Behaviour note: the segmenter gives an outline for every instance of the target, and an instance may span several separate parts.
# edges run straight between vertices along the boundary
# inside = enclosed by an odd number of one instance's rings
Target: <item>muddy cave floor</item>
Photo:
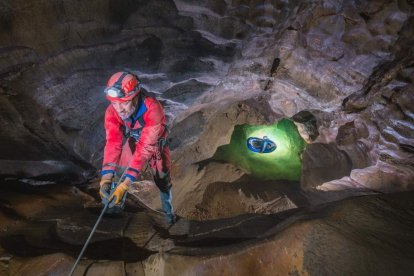
[[[381,271],[382,265],[366,272],[380,271],[384,273],[399,271],[404,274],[414,268],[414,192],[391,194],[381,194],[360,190],[332,193],[322,192],[304,193],[297,182],[260,182],[260,190],[257,181],[245,175],[236,188],[258,200],[264,200],[273,190],[287,196],[295,207],[276,213],[246,213],[227,217],[220,214],[221,218],[205,220],[193,220],[180,216],[178,221],[171,228],[166,225],[161,214],[140,203],[158,192],[155,188],[147,193],[134,190],[129,194],[124,212],[119,215],[105,215],[76,271],[77,275],[95,275],[118,266],[123,270],[137,275],[144,274],[145,263],[152,255],[166,254],[208,259],[213,256],[231,256],[236,252],[248,252],[252,246],[286,238],[285,248],[297,249],[291,241],[292,236],[303,243],[302,250],[313,256],[303,260],[303,270],[317,273],[318,263],[324,262],[325,273],[350,271],[346,267],[351,265],[357,274],[363,273],[367,263],[382,262],[388,269]],[[2,275],[17,275],[47,271],[51,269],[55,273],[68,273],[101,211],[96,183],[85,186],[49,185],[35,186],[14,180],[0,182],[0,262]],[[304,223],[308,229],[298,234],[295,228]],[[350,260],[350,256],[360,251],[364,253],[358,253],[363,260]],[[289,262],[284,258],[275,258],[271,263]],[[335,256],[346,258],[348,262],[335,260]],[[260,253],[253,254],[259,261]],[[283,251],[275,247],[274,251]]]

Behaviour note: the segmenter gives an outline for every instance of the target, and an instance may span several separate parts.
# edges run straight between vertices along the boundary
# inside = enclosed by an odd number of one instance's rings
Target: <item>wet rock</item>
[[[97,220],[98,214],[82,212],[70,217],[60,220],[56,224],[56,235],[58,239],[68,244],[79,245],[83,245],[90,233],[94,225],[93,222]],[[91,241],[92,243],[102,241],[113,240],[121,237],[129,218],[126,216],[121,216],[119,217],[103,219],[98,228]]]
[[[365,188],[357,182],[348,176],[346,176],[341,178],[326,182],[316,187],[316,189],[322,191],[326,192],[331,191],[340,191],[342,192],[346,190],[356,189],[360,189],[365,190]]]
[[[36,161],[14,160],[0,160],[0,177],[4,177],[22,179],[23,182],[35,185],[42,185],[55,183],[76,184],[86,183],[86,172],[74,164],[69,161],[60,161],[54,160]]]
[[[191,143],[195,142],[200,133],[203,131],[203,126],[205,123],[202,112],[195,112],[188,117],[179,122],[175,124],[175,126],[172,130],[170,136],[170,149],[173,150],[180,146],[184,146]]]
[[[9,48],[3,48],[0,52],[0,65],[2,66],[0,70],[0,75],[6,75],[15,73],[23,70],[27,70],[31,67],[38,63],[39,60],[36,52],[34,49],[27,47],[10,46]]]
[[[366,140],[370,135],[368,127],[364,123],[359,120],[355,120],[347,123],[339,127],[338,132],[336,139],[336,144],[337,142],[339,148],[345,152],[350,159],[352,164],[352,169],[364,168],[370,165],[374,162],[375,158],[372,152],[372,145]]]
[[[0,90],[0,104],[1,108],[0,125],[2,132],[0,136],[0,150],[2,159],[9,160],[23,160],[62,159],[67,156],[64,149],[51,141],[56,138],[53,134],[53,127],[48,126],[51,120],[47,116],[36,103],[25,103],[17,91],[20,90],[3,84]],[[23,108],[24,112],[21,112],[20,108]],[[36,116],[31,115],[32,111]]]
[[[120,261],[116,262],[96,262],[90,265],[87,270],[83,272],[83,274],[79,273],[78,275],[123,275],[125,274],[125,266],[124,262]]]
[[[375,158],[373,153],[371,152],[372,148],[368,145],[365,143],[361,141],[356,141],[354,145],[348,146],[341,146],[340,149],[344,151],[350,159],[352,165],[352,169],[355,169],[364,168],[370,165],[374,162]]]
[[[343,41],[347,43],[354,44],[354,45],[360,41],[367,41],[371,39],[372,38],[371,35],[368,30],[364,27],[355,27],[345,32],[342,38]]]
[[[210,2],[208,5],[203,5],[203,3],[198,3],[196,5],[187,1],[175,1],[177,7],[181,14],[192,18],[196,29],[204,30],[208,32],[217,36],[222,37],[226,39],[231,39],[237,37],[239,38],[247,33],[248,26],[244,21],[243,23],[244,18],[240,18],[234,17],[232,13],[228,16],[222,8],[218,11],[216,7],[218,6],[219,1]]]
[[[187,104],[191,104],[196,98],[210,88],[211,88],[211,85],[207,83],[198,81],[197,79],[190,79],[174,85],[162,93],[163,97],[169,98],[174,100],[180,102]]]
[[[201,107],[195,106],[194,111],[201,111],[204,117],[209,118],[208,122],[204,124],[199,137],[194,143],[186,145],[182,150],[177,157],[177,164],[181,165],[188,164],[197,162],[211,158],[219,146],[229,143],[233,127],[238,124],[265,124],[274,121],[277,116],[271,109],[269,105],[264,102],[262,96],[257,98],[235,104],[228,105],[227,101],[216,102],[215,104],[205,105]],[[184,113],[181,118],[177,119],[176,122],[178,124],[186,118]],[[187,116],[192,116],[193,110],[189,108]],[[219,139],[210,139],[214,137]]]
[[[71,206],[71,210],[83,209],[83,202],[88,202],[94,200],[91,196],[79,190],[78,188],[64,185],[49,185],[33,186],[27,183],[12,180],[1,182],[0,188],[2,192],[0,197],[2,204],[6,209],[5,211],[8,216],[13,215],[18,218],[24,220],[31,218],[34,219],[40,219],[45,216],[50,218],[51,216],[55,220],[62,217],[62,210],[65,210],[66,206]]]
[[[197,30],[194,33],[197,48],[206,53],[221,56],[225,59],[228,57],[231,57],[236,53],[238,41],[230,40],[223,39],[205,31]]]
[[[204,192],[202,201],[196,205],[196,210],[188,217],[193,217],[202,220],[223,218],[235,216],[248,213],[261,214],[268,214],[281,212],[286,210],[293,209],[297,207],[293,201],[284,193],[279,190],[280,184],[275,182],[268,182],[249,180],[241,180],[230,183],[217,182],[209,184]],[[287,183],[292,186],[294,191],[295,183]]]
[[[74,262],[74,259],[67,255],[60,253],[56,253],[54,254],[46,255],[28,259],[23,258],[15,257],[12,261],[9,268],[9,273],[12,275],[62,275],[69,272]]]
[[[341,178],[348,175],[351,171],[352,165],[351,161],[348,156],[344,151],[339,150],[336,146],[327,144],[319,144],[315,143],[308,146],[303,153],[302,158],[302,168],[301,185],[303,189],[308,190],[328,181]]]
[[[264,234],[265,239],[258,241],[249,241],[226,249],[216,247],[214,252],[221,251],[220,255],[208,253],[198,249],[191,250],[184,248],[178,249],[174,252],[154,255],[144,262],[144,268],[147,273],[167,274],[176,273],[197,273],[202,275],[219,274],[224,275],[243,274],[254,271],[264,275],[305,273],[316,274],[358,273],[369,274],[392,274],[398,271],[403,274],[409,274],[413,268],[411,256],[413,252],[412,239],[410,232],[413,223],[412,208],[412,193],[404,194],[400,194],[377,196],[368,196],[345,200],[333,205],[326,206],[316,211],[297,214],[298,220],[293,219],[285,224],[280,224]],[[403,214],[399,213],[400,207],[407,211]],[[177,253],[186,251],[186,256]],[[371,263],[379,264],[374,266],[368,265]]]
[[[129,263],[125,264],[125,269],[127,274],[135,275],[140,276],[145,276],[144,268],[142,264],[142,263]]]
[[[177,58],[172,58],[169,60],[164,60],[160,66],[161,70],[165,71],[167,75],[171,80],[176,82],[178,81],[182,81],[190,77],[195,75],[196,72],[199,76],[202,73],[214,72],[216,68],[215,69],[215,64],[212,60],[197,58],[193,56],[184,56]]]
[[[375,165],[359,169],[352,170],[349,176],[340,179],[327,182],[316,187],[317,189],[327,191],[353,189],[363,189],[377,191],[387,193],[391,192],[408,191],[413,189],[412,180],[414,176],[414,170],[410,167],[412,162],[408,161],[407,164],[400,164],[397,166],[389,160],[388,162],[378,161]]]
[[[208,185],[217,182],[223,182],[230,183],[240,178],[244,173],[232,164],[222,164],[215,162],[208,162],[194,165],[188,167],[178,175],[176,174],[173,180],[180,185],[175,186],[173,194],[173,203],[178,214],[186,218],[197,219],[199,214],[196,209],[197,205],[201,203]]]
[[[394,96],[394,100],[396,104],[400,107],[403,113],[410,118],[414,118],[414,108],[412,104],[414,97],[413,93],[409,93],[414,89],[413,85],[408,85],[403,88],[401,92]]]
[[[381,162],[380,162],[375,166],[369,167],[365,169],[359,170],[353,170],[350,175],[350,177],[363,186],[373,190],[377,190],[385,192],[410,190],[412,187],[412,180],[414,171],[407,168],[400,167],[400,168]]]
[[[316,118],[311,112],[307,111],[301,111],[293,116],[292,119],[296,122],[300,123],[304,125],[304,131],[306,132],[306,136],[308,136],[311,140],[315,140],[319,134],[318,131],[317,119]]]
[[[61,252],[74,256],[79,253],[91,231],[101,211],[101,205],[85,208],[84,205],[90,205],[92,198],[78,191],[78,195],[73,194],[73,187],[52,186],[47,189],[37,186],[31,194],[29,189],[22,193],[14,191],[17,187],[2,187],[2,202],[7,202],[7,206],[17,214],[12,221],[2,220],[2,225],[7,224],[0,234],[0,245],[15,256],[32,257]],[[136,238],[138,234],[125,237],[125,230],[131,219],[127,212],[117,216],[104,216],[83,256],[94,259],[121,260],[137,261],[146,258],[152,254],[150,250],[140,247],[138,241],[145,242]],[[152,232],[147,216],[142,216],[140,220],[148,223],[140,224],[141,228],[147,224],[147,228],[141,230],[148,234]],[[4,207],[0,208],[2,218],[5,211]],[[138,228],[133,228],[132,234]],[[26,198],[31,198],[30,202]]]
[[[338,134],[336,138],[336,141],[338,145],[351,145],[356,143],[359,139],[363,138],[367,138],[369,134],[368,131],[367,127],[363,124],[359,123],[357,128],[354,121],[351,122],[347,123],[339,128],[338,130]]]
[[[340,40],[336,38],[332,38],[332,37],[322,33],[312,32],[314,33],[309,33],[306,37],[307,41],[306,42],[307,46],[318,54],[326,57],[330,60],[337,61],[344,56],[344,50],[345,46]]]

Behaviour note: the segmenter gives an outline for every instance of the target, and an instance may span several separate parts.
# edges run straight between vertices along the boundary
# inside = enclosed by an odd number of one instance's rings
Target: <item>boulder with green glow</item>
[[[301,154],[305,147],[306,143],[300,135],[295,124],[291,121],[287,119],[283,119],[276,124],[263,126],[251,125],[240,125],[236,126],[233,133],[229,144],[219,148],[213,158],[217,160],[224,161],[237,165],[253,176],[261,179],[272,180],[282,179],[289,180],[300,180],[301,168]],[[270,153],[263,154],[250,151],[245,143],[249,137],[263,137],[265,136],[275,142],[277,146],[276,150]]]

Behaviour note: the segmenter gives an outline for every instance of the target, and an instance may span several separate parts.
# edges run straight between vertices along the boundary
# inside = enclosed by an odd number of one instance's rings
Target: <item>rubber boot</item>
[[[168,192],[164,192],[160,191],[161,202],[162,204],[162,208],[165,214],[166,218],[168,224],[173,224],[175,221],[175,217],[172,205],[172,196],[171,189],[172,188],[168,189]]]

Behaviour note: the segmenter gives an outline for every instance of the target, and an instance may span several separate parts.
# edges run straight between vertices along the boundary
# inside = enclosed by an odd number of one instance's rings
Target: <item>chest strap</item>
[[[141,92],[139,98],[137,106],[137,110],[133,117],[128,119],[124,120],[124,127],[123,125],[124,131],[124,135],[128,140],[128,138],[132,138],[137,142],[138,142],[141,136],[142,130],[145,125],[145,121],[144,121],[143,117],[147,109],[144,102],[147,96],[145,93]],[[168,139],[161,137],[158,142],[159,147],[161,148],[165,147],[168,143]],[[163,124],[164,130],[164,132],[169,132],[167,125]],[[141,125],[139,126],[141,127],[133,129],[137,121]],[[130,122],[131,126],[131,127],[128,126],[128,122]]]
[[[141,135],[142,129],[145,125],[144,117],[144,113],[147,111],[147,107],[146,107],[144,102],[146,97],[142,90],[138,97],[138,101],[136,107],[136,111],[133,117],[124,120],[123,131],[125,137],[128,138],[132,138],[136,141],[138,141]],[[139,128],[133,129],[137,121],[140,125]],[[128,122],[132,126],[130,127],[128,126]]]

